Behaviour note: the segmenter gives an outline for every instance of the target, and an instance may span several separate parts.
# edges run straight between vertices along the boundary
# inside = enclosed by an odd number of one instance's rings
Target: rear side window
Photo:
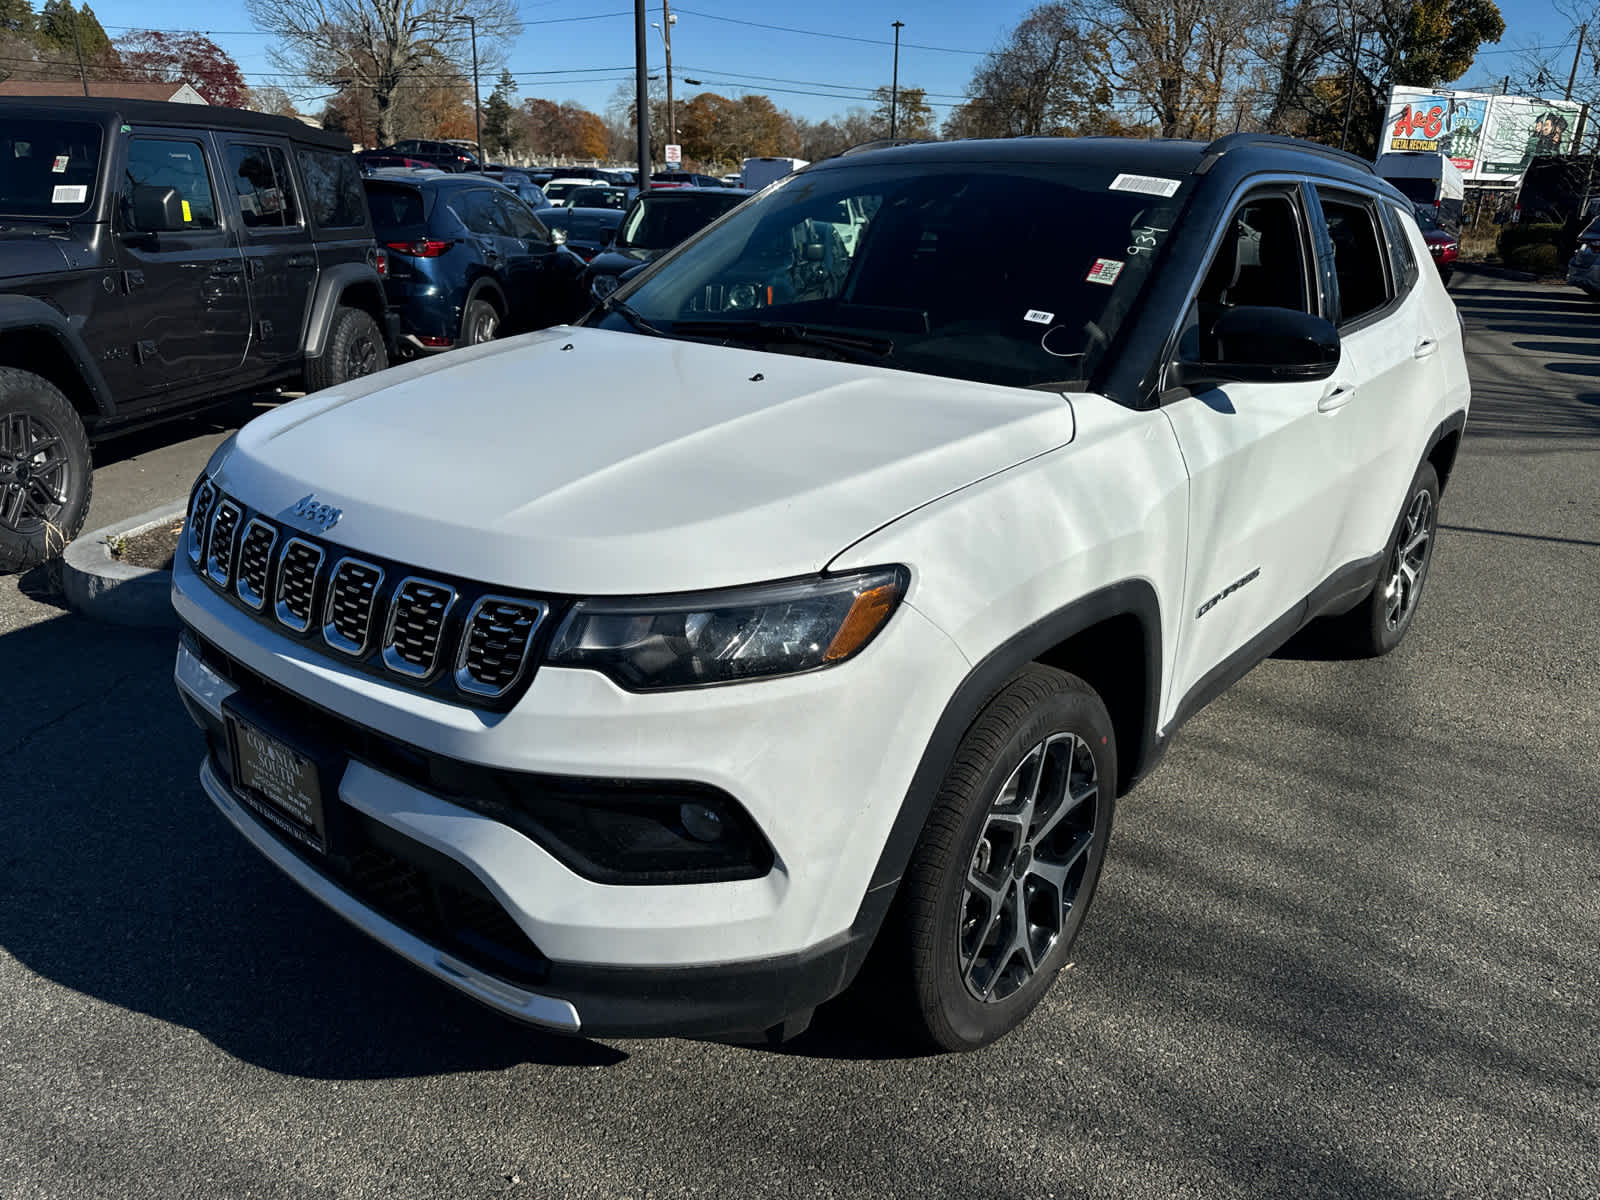
[[[486,189],[477,189],[451,199],[451,205],[467,229],[474,233],[493,236],[510,233],[509,229],[502,227],[502,218],[497,214],[493,195]]]
[[[297,155],[307,190],[307,206],[316,225],[323,229],[364,227],[367,221],[359,167],[353,155],[334,151],[300,147]]]
[[[296,227],[300,223],[286,156],[280,148],[257,145],[235,145],[228,148],[228,160],[234,188],[244,223],[249,228],[266,230]]]
[[[1400,209],[1390,203],[1381,207],[1387,229],[1396,275],[1401,282],[1400,290],[1402,294],[1409,291],[1419,277],[1419,270],[1407,228],[1405,216]]]
[[[1339,294],[1339,325],[1347,325],[1385,306],[1391,298],[1389,274],[1385,261],[1387,254],[1379,228],[1374,204],[1345,193],[1331,193],[1319,189],[1318,193],[1334,252],[1334,262]]]
[[[378,240],[388,240],[402,234],[415,234],[425,223],[426,219],[422,194],[417,189],[400,185],[369,182],[366,189],[367,199],[375,234]]]
[[[160,231],[173,228],[209,230],[218,228],[214,196],[204,150],[198,141],[133,137],[129,142],[123,197],[123,219],[127,229]],[[166,194],[169,190],[176,194],[178,219],[170,221],[164,215]]]

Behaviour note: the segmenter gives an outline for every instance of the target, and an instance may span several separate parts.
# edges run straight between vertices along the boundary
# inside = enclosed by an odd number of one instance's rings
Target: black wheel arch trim
[[[1454,461],[1459,452],[1459,442],[1464,433],[1468,414],[1464,408],[1448,414],[1430,434],[1426,447],[1419,461],[1430,461],[1437,447],[1449,436],[1456,435],[1458,439],[1456,446],[1451,455],[1449,463],[1442,464],[1443,468],[1438,472],[1441,496],[1444,491],[1449,477],[1453,472]]]
[[[1158,755],[1156,722],[1162,675],[1160,607],[1154,587],[1145,580],[1130,579],[1099,589],[1043,617],[999,645],[975,665],[950,698],[923,753],[885,844],[851,932],[855,936],[873,935],[887,913],[895,891],[933,807],[934,800],[964,735],[987,703],[1021,667],[1038,660],[1056,645],[1107,621],[1132,615],[1141,627],[1147,699],[1141,743],[1131,756],[1119,745],[1123,781],[1130,783],[1145,774]]]
[[[462,304],[462,313],[459,337],[464,339],[466,335],[466,314],[471,304],[477,299],[487,296],[497,305],[503,321],[509,311],[509,305],[503,289],[492,275],[485,275],[476,280],[471,286]]]
[[[377,311],[365,309],[377,321],[380,331],[387,330],[385,294],[381,280],[374,268],[364,263],[343,263],[326,268],[319,276],[316,291],[309,310],[305,344],[305,357],[318,358],[323,354],[335,315],[344,302],[345,292],[353,286],[370,286],[378,299]]]
[[[115,414],[115,401],[94,359],[74,329],[69,318],[43,300],[28,295],[0,295],[0,333],[30,333],[53,339],[76,371],[98,414],[104,418]],[[26,366],[18,366],[23,370],[34,370]]]

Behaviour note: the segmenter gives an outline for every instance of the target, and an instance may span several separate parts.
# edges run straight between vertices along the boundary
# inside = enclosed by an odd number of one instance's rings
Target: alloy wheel
[[[1385,594],[1385,624],[1390,631],[1395,630],[1408,619],[1416,606],[1427,561],[1433,529],[1434,507],[1431,492],[1422,489],[1414,497],[1408,509],[1392,556]]]
[[[499,325],[499,316],[492,308],[486,311],[479,313],[474,320],[468,339],[469,344],[475,345],[494,340],[497,334]]]
[[[991,1004],[1011,997],[1038,972],[1061,937],[1079,893],[1090,857],[1100,797],[1098,769],[1089,744],[1073,733],[1057,733],[1041,741],[1026,754],[992,800],[968,868],[956,936],[959,968],[968,991],[979,1000]]]
[[[67,485],[70,468],[66,446],[60,433],[38,416],[25,413],[0,413],[0,525],[19,531],[26,522],[55,523],[68,503]]]
[[[359,336],[351,342],[346,358],[346,379],[352,379],[368,376],[376,371],[378,360],[378,348],[373,338],[369,336]]]

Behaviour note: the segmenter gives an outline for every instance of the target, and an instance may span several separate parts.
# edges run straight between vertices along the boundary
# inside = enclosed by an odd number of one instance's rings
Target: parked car
[[[373,171],[383,169],[422,169],[433,168],[434,164],[426,160],[410,158],[402,155],[388,154],[375,151],[362,151],[356,153],[355,157],[363,173],[368,175]]]
[[[1581,231],[1577,239],[1573,256],[1568,260],[1567,283],[1578,287],[1592,297],[1600,297],[1600,218],[1596,218]]]
[[[872,981],[896,1032],[947,1050],[993,1042],[1028,1016],[1068,966],[1107,859],[1116,800],[1154,767],[1182,723],[1313,618],[1351,654],[1383,655],[1405,638],[1428,580],[1438,512],[1470,403],[1461,326],[1404,197],[1352,154],[1245,133],[1211,142],[1047,138],[915,144],[834,157],[764,191],[648,269],[574,326],[496,346],[261,416],[218,451],[198,480],[174,575],[178,688],[206,736],[200,784],[246,841],[339,915],[437,979],[512,1018],[566,1033],[791,1036],[879,950]],[[823,245],[849,208],[870,210],[847,274],[826,269]],[[1347,677],[1348,688],[1407,692],[1407,664]],[[1024,254],[993,253],[995,214]],[[1170,895],[1204,917],[1203,888]]]
[[[605,208],[624,210],[639,192],[635,188],[612,185],[597,185],[574,189],[565,196],[565,204],[570,207]]]
[[[454,173],[482,171],[482,164],[469,145],[462,145],[451,141],[419,139],[403,139],[388,147],[380,149],[377,153],[423,160],[430,164]]]
[[[549,201],[541,188],[527,171],[516,168],[506,168],[499,171],[484,172],[487,176],[493,178],[516,193],[522,200],[535,210],[550,207]]]
[[[1421,230],[1429,252],[1435,263],[1443,282],[1448,283],[1452,276],[1454,268],[1459,256],[1459,240],[1457,236],[1443,228],[1436,218],[1432,207],[1414,203],[1413,208],[1414,215]]]
[[[724,186],[723,181],[716,177],[697,173],[678,171],[662,171],[651,174],[651,187],[702,187],[719,188]]]
[[[590,261],[586,279],[595,298],[609,294],[623,277],[659,257],[750,197],[753,193],[724,188],[653,190],[635,199],[623,217],[611,242]]]
[[[738,187],[742,186],[742,176],[738,172],[722,175],[719,179],[723,185],[729,187]]]
[[[389,360],[380,257],[361,196],[359,171],[348,140],[293,120],[219,107],[83,98],[0,99],[0,355],[0,571],[19,571],[59,552],[82,528],[92,489],[90,440],[132,424],[175,416],[230,394],[276,388],[319,389],[383,369]]]
[[[482,343],[508,332],[538,328],[570,318],[583,309],[582,261],[563,247],[564,235],[552,232],[525,203],[504,187],[482,177],[445,174],[419,177],[379,172],[363,181],[373,226],[389,257],[387,292],[404,347],[415,352],[432,352]]]
[[[609,245],[625,213],[617,209],[562,206],[540,210],[539,217],[553,230],[560,231],[564,237],[567,248],[587,263]],[[580,291],[585,287],[580,280]]]
[[[541,185],[548,202],[551,206],[564,206],[568,201],[568,196],[576,190],[590,188],[596,186],[592,179],[582,178],[560,177]]]

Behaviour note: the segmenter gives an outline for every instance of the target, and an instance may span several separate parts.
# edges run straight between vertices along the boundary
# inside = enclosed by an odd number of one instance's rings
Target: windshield
[[[772,331],[771,343],[791,352],[830,353],[822,338],[806,342],[804,332],[869,339],[884,366],[1011,386],[1061,387],[1086,381],[1140,292],[1185,200],[1189,181],[1125,175],[1107,167],[1023,163],[862,165],[796,174],[747,204],[618,295],[641,319],[669,334],[703,336],[761,345],[758,326]],[[621,313],[609,313],[601,323],[609,328],[631,328]]]
[[[1413,211],[1419,227],[1425,232],[1439,231],[1441,228],[1432,210],[1421,205],[1415,205]]]
[[[0,214],[11,216],[63,219],[80,215],[93,199],[102,139],[102,128],[92,123],[29,118],[7,120],[0,129]]]
[[[575,191],[590,187],[589,181],[557,181],[543,184],[543,190],[548,200],[554,203],[564,203],[569,195]]]
[[[636,249],[665,250],[675,246],[747,198],[744,194],[683,195],[642,198],[626,216],[618,238],[618,245]]]
[[[626,207],[629,199],[628,194],[624,189],[613,187],[584,187],[576,188],[568,194],[567,199],[571,207],[589,207],[621,210]]]

